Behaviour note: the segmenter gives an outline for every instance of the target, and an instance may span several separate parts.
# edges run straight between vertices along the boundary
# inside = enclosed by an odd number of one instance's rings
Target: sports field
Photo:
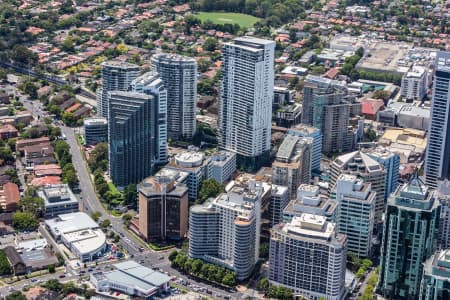
[[[238,13],[214,12],[200,12],[194,15],[203,22],[209,20],[216,24],[239,24],[239,26],[248,28],[253,26],[259,19],[259,18],[249,15]]]

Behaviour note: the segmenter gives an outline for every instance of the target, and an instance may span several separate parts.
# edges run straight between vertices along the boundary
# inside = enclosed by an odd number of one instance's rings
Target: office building
[[[446,180],[438,182],[438,188],[436,192],[437,197],[441,206],[440,214],[439,231],[439,240],[438,247],[441,249],[450,249],[450,181]]]
[[[230,179],[236,170],[236,154],[233,152],[225,151],[221,151],[216,153],[211,156],[209,165],[207,166],[208,170],[207,179],[214,179],[220,183],[224,183]]]
[[[84,120],[84,139],[86,145],[94,145],[101,142],[107,142],[108,136],[108,124],[106,118],[100,118],[88,118]]]
[[[168,159],[167,130],[167,90],[163,82],[158,73],[154,72],[147,72],[132,81],[130,85],[131,91],[150,95],[154,97],[155,104],[154,104],[157,109],[153,117],[157,119],[155,135],[154,143],[155,155],[155,163],[160,164],[166,163]]]
[[[297,189],[302,183],[309,184],[311,177],[311,166],[310,162],[312,143],[311,139],[307,138],[303,138],[293,135],[286,135],[285,138],[279,148],[274,161],[272,164],[272,181],[274,184],[288,187],[289,198],[292,199],[296,198]]]
[[[101,64],[102,68],[102,87],[97,90],[97,116],[105,118],[109,118],[109,104],[108,93],[112,91],[127,91],[132,80],[139,76],[140,72],[140,67],[136,65],[124,62],[118,61],[106,61]]]
[[[294,90],[291,90],[286,87],[274,86],[273,108],[275,109],[281,106],[282,106],[293,103],[293,99],[295,92]]]
[[[251,37],[240,37],[222,45],[222,75],[219,106],[219,146],[227,150],[237,152],[237,164],[249,170],[257,171],[262,164],[268,163],[270,148],[272,106],[274,94],[274,64],[275,42]]]
[[[283,211],[289,202],[289,198],[288,189],[286,186],[281,186],[272,184],[271,193],[271,199],[269,209],[269,213],[271,220],[271,225],[277,224],[282,222]]]
[[[210,158],[206,156],[203,152],[196,151],[189,148],[186,152],[182,152],[177,154],[169,160],[169,162],[164,168],[180,171],[187,172],[189,175],[186,183],[188,188],[189,200],[196,200],[200,191],[202,181],[207,178],[209,163],[210,165]]]
[[[274,226],[271,233],[269,261],[269,280],[271,284],[284,286],[292,290],[294,295],[304,297],[308,299],[319,299],[323,298],[333,300],[343,299],[345,292],[345,273],[347,254],[347,237],[336,232],[335,224],[327,221],[325,217],[305,213],[293,218],[288,224],[279,224]]]
[[[416,173],[409,182],[401,186],[389,197],[386,212],[381,253],[381,268],[379,276],[379,290],[384,297],[389,298],[415,299],[419,295],[420,285],[423,269],[423,263],[435,253],[437,246],[440,208],[435,193],[421,181]]]
[[[62,214],[55,218],[45,221],[46,228],[56,241],[62,243],[82,262],[94,260],[104,255],[108,249],[104,232],[100,229],[98,224],[88,215],[82,212],[75,212],[77,213]]]
[[[360,257],[370,257],[372,249],[372,237],[374,226],[376,192],[372,191],[371,184],[367,183],[353,175],[343,174],[339,176],[332,194],[337,201],[338,205],[336,220],[338,232],[346,235],[348,240],[348,250]]]
[[[90,275],[90,281],[98,292],[120,295],[118,294],[122,293],[129,296],[135,298],[147,300],[153,299],[158,295],[164,294],[169,291],[171,278],[163,273],[141,265],[134,261],[125,261],[113,265],[113,270],[104,272],[100,271],[96,271]]]
[[[284,127],[286,128],[290,128],[301,123],[301,121],[302,105],[298,103],[292,103],[294,104],[286,105],[277,109],[275,113],[275,122],[276,126]]]
[[[440,250],[428,259],[427,259],[423,265],[423,274],[422,281],[420,289],[420,294],[418,299],[423,300],[438,300],[450,299],[450,250]]]
[[[289,223],[295,216],[299,216],[304,213],[318,215],[326,217],[327,221],[335,223],[336,221],[336,215],[338,203],[335,199],[330,199],[327,195],[321,194],[318,186],[303,184],[299,186],[297,193],[297,198],[289,202],[283,211],[283,223]]]
[[[341,174],[345,174],[354,175],[364,180],[365,183],[371,183],[371,188],[376,194],[375,224],[381,224],[385,205],[385,197],[384,199],[387,173],[386,172],[381,164],[362,151],[357,151],[339,156],[330,164],[330,172],[329,191],[330,193],[334,189],[338,179]]]
[[[158,121],[155,117],[158,110],[155,99],[152,95],[132,92],[125,92],[115,91],[109,93],[110,108],[109,112],[110,114],[108,122],[109,162],[109,172],[111,179],[115,185],[124,187],[132,183],[137,183],[152,174],[157,160],[156,156],[157,152],[154,141],[158,139],[157,134],[157,129]]]
[[[217,198],[208,200],[204,204],[192,206],[190,210],[189,225],[189,257],[196,258],[231,269],[237,273],[237,279],[242,280],[248,278],[251,274],[259,256],[260,223],[261,197],[263,193],[263,187],[261,183],[252,181],[247,187],[238,186],[234,186],[226,193],[221,194]]]
[[[436,58],[436,64],[435,78],[433,84],[433,91],[431,113],[430,124],[428,132],[428,146],[426,150],[425,169],[425,181],[427,185],[432,188],[437,188],[437,180],[450,179],[450,132],[449,127],[450,125],[448,116],[450,115],[450,52],[438,52]]]
[[[386,173],[386,181],[384,195],[384,199],[387,199],[392,192],[394,192],[398,185],[399,175],[400,160],[400,156],[396,153],[389,150],[389,148],[379,146],[374,149],[367,150],[366,154],[373,159],[383,166]]]
[[[320,163],[322,152],[322,144],[323,136],[320,130],[316,128],[303,124],[299,124],[292,128],[288,129],[287,134],[294,135],[302,137],[312,138],[311,159],[310,158],[311,170],[312,174],[316,175],[320,174]]]
[[[44,200],[44,218],[52,218],[57,216],[61,214],[65,214],[69,213],[78,212],[79,208],[79,204],[77,199],[67,184],[60,184],[56,185],[48,185],[44,187],[37,191],[37,196]]]
[[[171,239],[169,240],[179,240],[184,238],[187,232],[188,218],[188,188],[183,182],[188,174],[179,173],[172,170],[163,169],[154,176],[147,178],[139,184],[139,233],[148,241]]]
[[[196,121],[195,117],[196,113],[197,81],[197,65],[194,58],[173,54],[160,53],[152,56],[151,60],[152,64],[152,70],[158,72],[164,84],[167,91],[167,129],[168,137],[175,139],[191,139],[195,133],[196,127]]]
[[[400,92],[402,97],[408,100],[422,100],[426,96],[428,87],[428,69],[423,66],[412,66],[410,70],[403,75],[401,82],[401,88]]]
[[[354,145],[354,133],[349,127],[349,120],[354,111],[359,104],[355,102],[354,96],[347,94],[347,88],[344,82],[324,78],[317,76],[307,75],[303,91],[302,116],[302,123],[315,127],[321,130],[323,137],[323,142],[322,151],[326,153],[343,152],[352,150]]]

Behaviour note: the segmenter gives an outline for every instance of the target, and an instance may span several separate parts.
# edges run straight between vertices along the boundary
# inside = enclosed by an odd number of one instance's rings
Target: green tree
[[[214,179],[211,178],[203,181],[202,184],[199,194],[199,196],[196,202],[197,203],[202,203],[211,197],[215,197],[220,193],[222,192],[224,188],[223,184],[220,183]]]
[[[27,298],[19,291],[15,291],[5,297],[4,299],[7,300],[27,300]]]
[[[257,284],[257,288],[259,291],[263,291],[263,292],[267,293],[267,292],[269,288],[269,284],[270,286],[268,279],[266,277],[262,277],[258,282]]]
[[[2,276],[11,274],[12,270],[6,255],[3,249],[0,249],[0,275]]]
[[[122,219],[125,225],[128,226],[130,224],[131,220],[134,217],[131,214],[127,213],[128,214],[124,214],[122,217]]]
[[[191,268],[193,273],[197,275],[200,273],[203,266],[203,264],[202,260],[198,259],[195,259],[193,263],[192,262],[192,266]]]
[[[15,229],[21,231],[26,231],[24,230],[30,231],[34,231],[38,226],[38,221],[34,215],[30,213],[26,212],[15,212],[13,215],[12,220],[12,224]]]
[[[48,272],[51,273],[55,273],[55,265],[52,264],[48,266]]]
[[[64,123],[68,126],[72,126],[74,125],[76,121],[72,112],[64,112],[62,116],[62,119]]]
[[[34,215],[37,218],[41,216],[44,209],[44,201],[42,198],[31,195],[24,195],[19,201],[18,205],[21,211],[24,212]]]
[[[209,38],[206,39],[203,45],[203,49],[211,52],[216,50],[217,44],[217,39],[209,37]]]
[[[136,207],[137,205],[137,188],[136,184],[129,184],[129,185],[125,187],[123,194],[124,200],[124,204],[129,206]]]
[[[32,66],[37,63],[38,59],[37,54],[34,53],[25,46],[23,45],[15,45],[10,54],[10,58],[15,62],[24,65],[28,65],[29,63],[31,67]]]
[[[68,36],[61,44],[61,49],[64,51],[69,52],[73,52],[74,50],[74,42],[72,38],[73,37]]]
[[[267,259],[269,255],[269,244],[266,242],[262,243],[260,243],[259,254],[260,258],[262,258]]]
[[[67,163],[64,167],[62,171],[62,178],[64,183],[66,183],[72,188],[78,185],[79,180],[75,169],[72,163]]]
[[[231,273],[229,273],[225,275],[222,280],[222,284],[232,287],[236,285],[236,278],[235,274]]]
[[[106,228],[110,226],[111,225],[111,221],[108,219],[106,219],[102,221],[100,225],[102,228]]]
[[[94,221],[97,222],[102,215],[101,212],[96,211],[96,212],[91,213],[91,216]]]
[[[168,257],[169,261],[173,263],[175,260],[178,254],[178,251],[177,250],[173,250],[169,255]]]
[[[60,292],[63,288],[63,284],[61,283],[56,279],[51,279],[49,280],[43,284],[42,283],[42,287],[43,287],[55,292]]]

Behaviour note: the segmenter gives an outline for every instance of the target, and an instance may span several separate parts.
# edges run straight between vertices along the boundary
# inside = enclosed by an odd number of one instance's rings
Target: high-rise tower
[[[429,133],[428,144],[425,163],[425,182],[429,187],[436,188],[438,179],[450,179],[450,92],[450,52],[438,52],[436,58],[436,71],[433,86],[433,92],[431,114],[429,125]]]
[[[113,91],[127,91],[132,80],[139,76],[140,72],[140,67],[136,65],[124,62],[118,61],[106,61],[102,63],[102,87],[97,90],[97,114],[101,117],[108,118],[108,109],[109,105],[108,96],[108,92]]]
[[[222,47],[222,76],[219,107],[219,145],[227,150],[236,152],[238,165],[250,170],[256,170],[269,159],[272,109],[274,78],[274,64],[275,42],[251,37],[239,37],[228,43],[224,43]]]
[[[173,54],[160,53],[152,56],[151,61],[153,70],[159,73],[162,80],[167,90],[167,129],[169,137],[175,139],[191,139],[195,133],[196,127],[196,109],[197,79],[196,81],[197,65],[195,59],[189,57]]]

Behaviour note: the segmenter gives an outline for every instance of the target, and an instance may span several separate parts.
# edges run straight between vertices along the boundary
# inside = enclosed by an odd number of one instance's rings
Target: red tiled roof
[[[361,112],[364,114],[369,115],[376,115],[376,114],[384,105],[384,104],[383,100],[377,99],[365,99],[360,103],[362,104],[361,108]]]
[[[18,204],[18,203],[20,199],[20,194],[18,186],[15,183],[9,182],[3,185],[3,194],[5,198],[5,201],[7,206],[13,204]]]
[[[43,176],[45,177],[34,178],[29,185],[37,187],[46,185],[61,184],[61,178],[58,176]]]

